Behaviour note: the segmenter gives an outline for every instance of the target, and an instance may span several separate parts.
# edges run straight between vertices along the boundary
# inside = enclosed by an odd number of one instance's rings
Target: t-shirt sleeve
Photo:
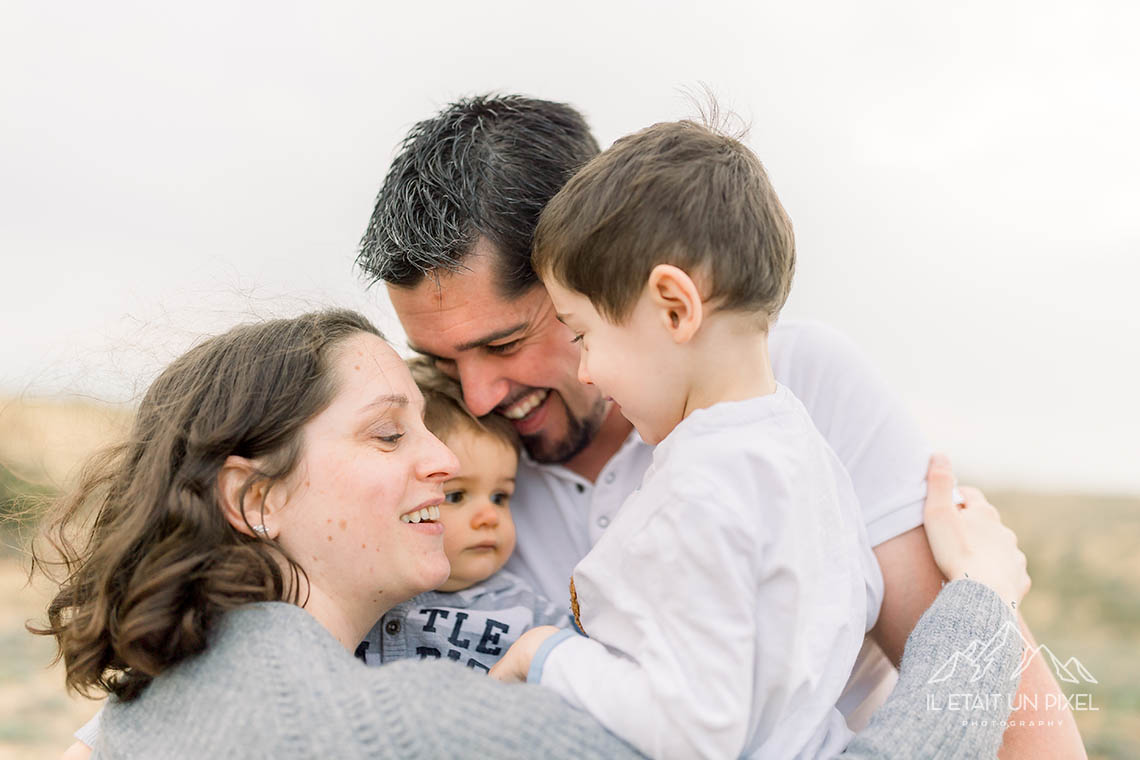
[[[815,424],[847,470],[859,500],[871,546],[876,546],[922,524],[922,507],[925,496],[925,476],[931,450],[913,418],[861,351],[848,338],[822,323],[792,322],[773,327],[771,342],[772,363],[777,380],[789,388],[805,406]]]
[[[100,732],[100,724],[103,708],[99,708],[101,709],[85,724],[73,733],[74,738],[91,748],[95,748]]]

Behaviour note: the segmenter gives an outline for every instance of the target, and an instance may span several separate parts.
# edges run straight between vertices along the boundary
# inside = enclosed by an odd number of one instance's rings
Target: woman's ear
[[[278,504],[276,499],[270,498],[273,482],[263,478],[254,480],[246,489],[246,484],[256,477],[258,471],[252,461],[243,457],[232,455],[227,457],[218,475],[218,490],[220,506],[226,519],[235,530],[246,535],[274,539],[277,535]],[[243,488],[245,492],[242,499]]]
[[[683,270],[673,265],[659,264],[653,268],[648,279],[648,291],[654,305],[658,308],[661,320],[675,342],[679,344],[688,342],[695,335],[703,320],[703,304],[699,289],[691,277]]]

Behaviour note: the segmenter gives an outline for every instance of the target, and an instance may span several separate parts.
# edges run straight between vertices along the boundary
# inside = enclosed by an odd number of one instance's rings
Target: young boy
[[[413,359],[408,364],[425,398],[425,425],[455,453],[461,465],[455,477],[444,484],[445,503],[440,506],[439,520],[444,526],[444,547],[452,568],[448,581],[436,591],[424,593],[391,609],[372,629],[355,654],[369,665],[407,658],[446,658],[486,672],[522,633],[537,625],[569,625],[569,614],[533,592],[520,578],[502,569],[515,547],[515,532],[509,507],[518,463],[518,437],[511,423],[495,414],[476,419],[463,404],[458,384],[435,369],[427,360]]]
[[[849,477],[796,398],[773,379],[766,336],[790,289],[795,259],[792,227],[757,158],[738,141],[691,122],[659,124],[620,140],[585,166],[546,207],[536,231],[534,262],[561,319],[581,344],[580,381],[597,384],[655,449],[652,466],[595,546],[574,570],[570,593],[583,635],[542,627],[523,636],[491,673],[502,680],[529,680],[554,689],[647,755],[655,757],[829,757],[841,751],[851,734],[835,706],[868,630],[877,618],[882,579],[870,548]]]

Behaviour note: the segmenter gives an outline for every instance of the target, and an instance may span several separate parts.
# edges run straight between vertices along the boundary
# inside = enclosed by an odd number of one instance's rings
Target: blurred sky
[[[282,315],[329,303],[365,309],[390,335],[401,336],[381,289],[366,290],[351,262],[395,145],[411,125],[454,98],[493,89],[567,101],[583,109],[603,144],[649,123],[694,115],[679,89],[707,82],[725,106],[752,123],[750,145],[761,155],[797,228],[798,276],[785,316],[817,318],[843,329],[868,353],[916,415],[932,442],[951,453],[964,477],[994,484],[1140,493],[1140,316],[1134,294],[1140,277],[1140,5],[1129,2],[808,2],[346,3],[15,2],[4,4],[0,46],[0,393],[78,393],[115,401],[136,397],[161,366],[199,337],[255,315]]]

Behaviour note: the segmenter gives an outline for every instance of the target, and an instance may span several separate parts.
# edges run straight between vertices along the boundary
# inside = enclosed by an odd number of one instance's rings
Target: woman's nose
[[[426,480],[446,480],[455,476],[459,469],[459,462],[455,454],[438,438],[425,429],[426,434],[425,441],[426,450],[421,457],[419,471],[422,478]]]

